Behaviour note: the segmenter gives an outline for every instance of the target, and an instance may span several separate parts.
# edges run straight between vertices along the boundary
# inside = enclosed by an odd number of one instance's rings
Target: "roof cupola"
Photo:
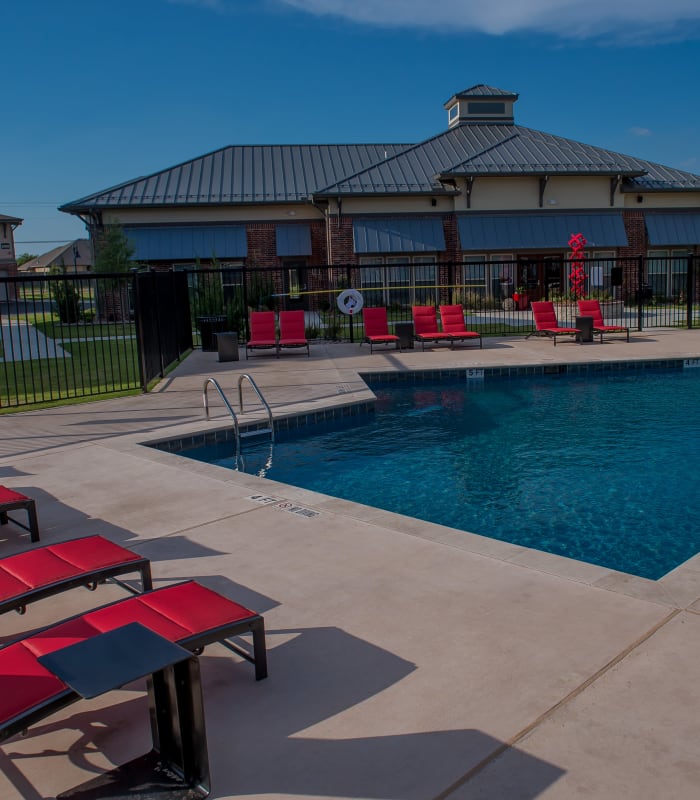
[[[443,106],[448,112],[448,127],[452,128],[459,125],[472,124],[514,124],[513,106],[520,95],[488,86],[479,84],[454,95]]]

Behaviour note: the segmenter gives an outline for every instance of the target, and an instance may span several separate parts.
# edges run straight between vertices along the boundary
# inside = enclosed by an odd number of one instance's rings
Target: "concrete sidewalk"
[[[215,353],[195,352],[151,394],[0,417],[0,482],[36,497],[43,544],[99,532],[152,558],[156,585],[192,577],[265,614],[271,677],[256,684],[250,666],[216,644],[201,656],[214,798],[377,798],[382,800],[508,798],[567,800],[572,797],[695,800],[700,794],[698,662],[700,658],[700,560],[697,556],[659,581],[653,582],[181,458],[141,446],[141,442],[229,426],[222,404],[212,395],[213,420],[206,422],[202,408],[203,379],[214,376],[233,400],[240,373],[251,373],[278,416],[372,399],[359,374],[374,371],[643,359],[700,358],[699,332],[653,330],[622,341],[580,345],[532,339],[485,340],[484,349],[369,352],[355,344],[312,344],[310,357],[293,353],[220,364]],[[149,749],[148,711],[141,683],[95,700],[77,703],[0,747],[0,799],[51,797]],[[31,607],[25,616],[0,616],[0,633],[6,637],[123,595],[116,587],[102,586],[94,593],[77,590]],[[27,548],[29,536],[11,524],[0,529],[3,555]],[[320,512],[313,518],[289,512],[288,503]],[[251,399],[243,421],[260,416]],[[276,502],[260,503],[261,493]]]

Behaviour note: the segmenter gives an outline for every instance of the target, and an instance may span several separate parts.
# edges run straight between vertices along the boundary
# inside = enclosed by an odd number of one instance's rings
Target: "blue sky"
[[[516,123],[700,174],[700,3],[696,0],[343,0],[126,0],[115,3],[75,0],[26,0],[4,15],[1,59],[5,113],[0,135],[3,156],[0,213],[26,220],[15,232],[18,252],[43,253],[62,242],[86,235],[81,221],[57,211],[58,205],[231,144],[357,142],[418,142],[447,128],[443,103],[454,93],[480,82],[518,93]]]

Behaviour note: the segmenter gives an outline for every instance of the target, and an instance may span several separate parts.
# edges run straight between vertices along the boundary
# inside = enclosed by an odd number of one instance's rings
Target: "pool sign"
[[[345,314],[352,315],[359,312],[362,308],[364,303],[363,298],[359,291],[352,289],[347,289],[340,293],[337,298],[337,305],[340,311]]]

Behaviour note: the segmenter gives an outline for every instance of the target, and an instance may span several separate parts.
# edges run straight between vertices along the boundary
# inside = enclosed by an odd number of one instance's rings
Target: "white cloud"
[[[640,137],[647,137],[652,135],[652,131],[647,128],[634,126],[629,129],[629,131],[632,135]]]
[[[497,35],[524,31],[551,33],[567,38],[583,39],[597,36],[635,38],[640,36],[689,38],[700,35],[700,21],[700,2],[694,0],[549,0],[276,0],[281,4],[319,16],[334,16],[364,24],[386,27],[408,27],[450,31],[460,30]]]

